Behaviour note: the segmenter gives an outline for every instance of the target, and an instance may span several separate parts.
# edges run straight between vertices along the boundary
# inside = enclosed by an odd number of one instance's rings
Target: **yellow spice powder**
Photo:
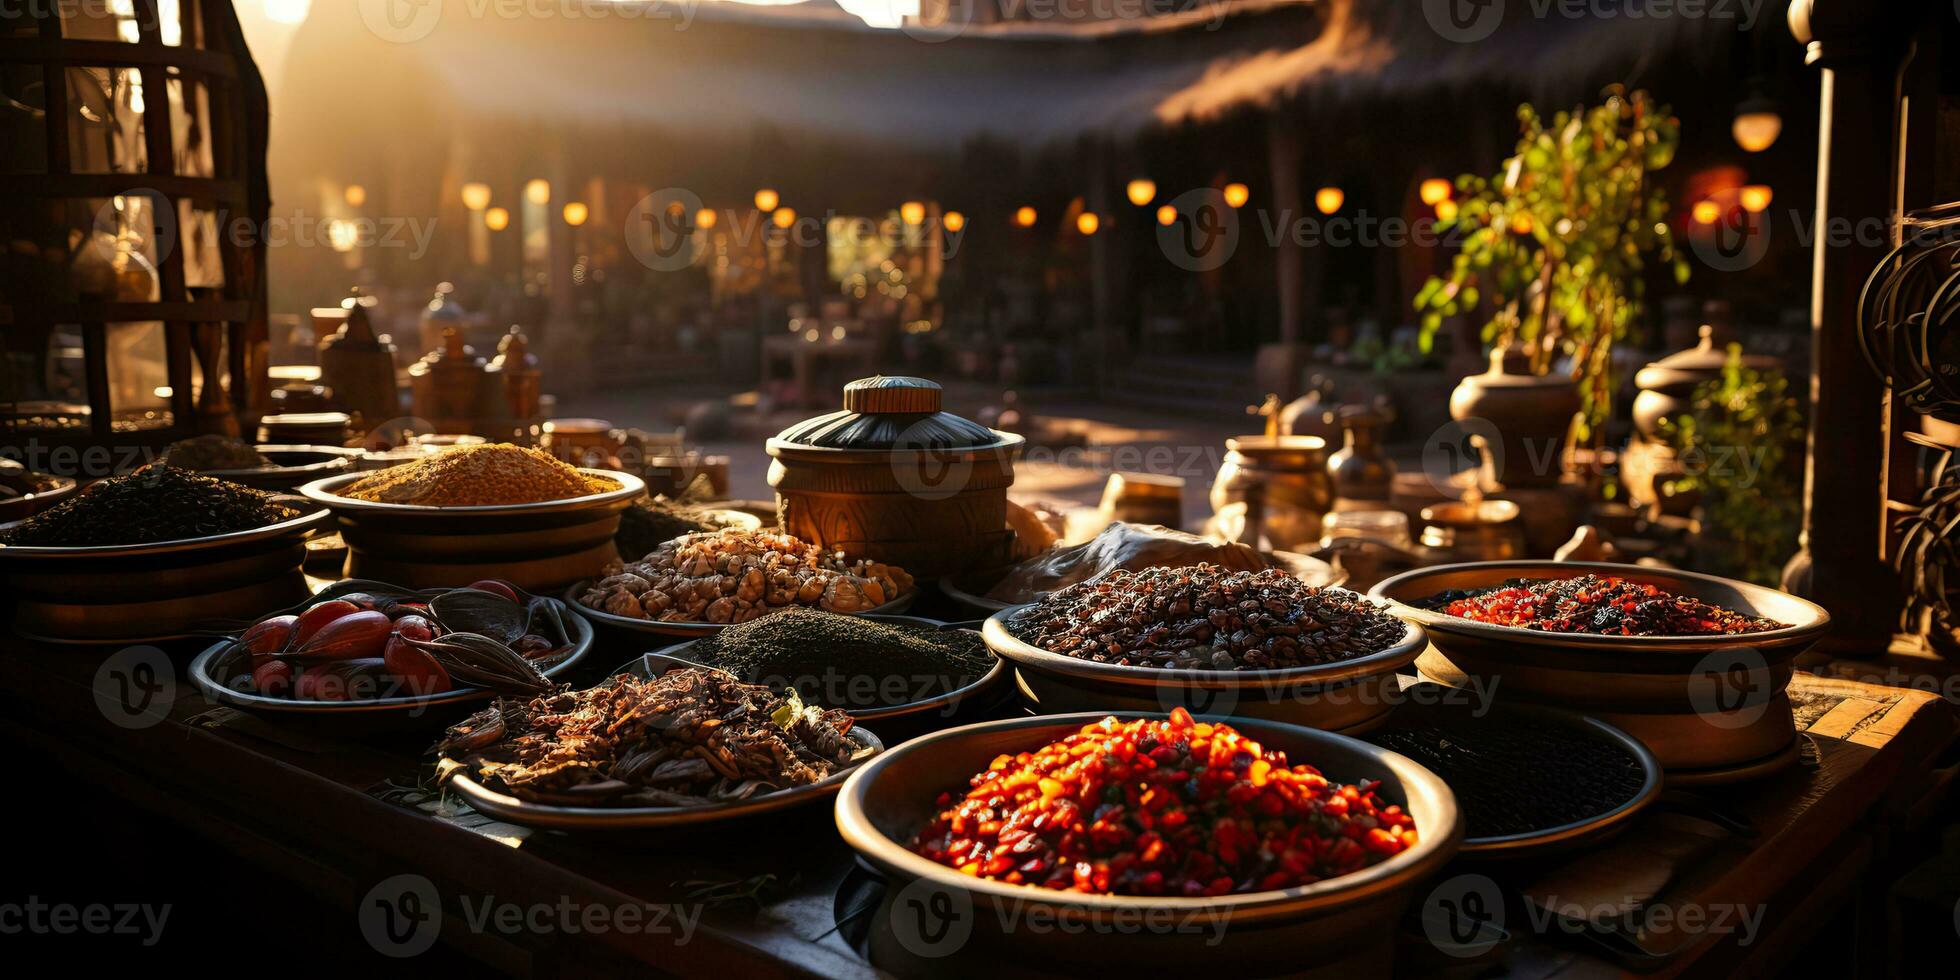
[[[507,444],[454,446],[424,459],[375,472],[342,491],[342,496],[376,502],[425,506],[486,506],[537,503],[590,495],[619,489],[617,481],[586,476],[568,464],[540,450]]]

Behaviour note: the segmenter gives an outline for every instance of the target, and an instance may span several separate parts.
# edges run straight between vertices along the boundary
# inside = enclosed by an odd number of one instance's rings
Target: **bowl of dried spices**
[[[1013,665],[1021,699],[1038,711],[1187,709],[1209,714],[1275,719],[1335,731],[1358,732],[1380,722],[1397,701],[1396,672],[1410,665],[1427,643],[1421,627],[1400,620],[1359,594],[1339,587],[1316,587],[1282,570],[1231,571],[1205,564],[1188,567],[1121,570],[1055,591],[1036,602],[997,612],[982,628],[990,648]]]
[[[415,588],[459,586],[483,579],[504,579],[533,592],[554,589],[595,574],[619,557],[614,541],[622,513],[646,490],[642,479],[623,472],[577,468],[536,449],[505,444],[457,445],[408,463],[376,471],[331,477],[306,484],[299,492],[330,509],[349,548],[343,572],[350,577],[377,579]]]
[[[241,617],[296,601],[309,592],[300,569],[306,540],[328,524],[331,515],[306,499],[272,494],[164,465],[151,465],[128,475],[101,480],[43,513],[0,527],[0,581],[13,598],[13,628],[23,636],[51,642],[122,643],[180,638],[209,619]]]
[[[1587,712],[1627,731],[1651,749],[1674,781],[1712,781],[1764,771],[1763,760],[1792,759],[1795,732],[1787,690],[1795,659],[1829,630],[1830,615],[1814,603],[1768,587],[1693,572],[1623,564],[1509,560],[1437,566],[1396,575],[1377,584],[1369,594],[1392,603],[1397,614],[1427,628],[1431,644],[1416,663],[1425,678],[1452,685],[1494,686],[1500,699],[1549,704]]]
[[[937,975],[945,962],[1040,963],[1044,974],[1065,976],[1142,969],[1155,975],[1207,975],[1225,966],[1242,975],[1388,976],[1398,919],[1455,852],[1463,830],[1455,798],[1445,782],[1410,759],[1343,735],[1268,720],[1194,717],[1180,709],[1169,713],[1082,713],[985,722],[935,733],[889,749],[849,778],[834,808],[839,834],[889,882],[866,942],[872,964],[896,976]]]
[[[801,607],[791,607],[727,628],[714,635],[650,653],[627,669],[648,676],[676,658],[725,670],[747,682],[795,689],[806,702],[830,705],[845,710],[893,743],[926,732],[986,716],[1005,700],[1006,664],[989,650],[979,632],[920,617],[884,615],[847,616]]]
[[[1401,754],[1431,770],[1449,784],[1464,815],[1466,827],[1461,856],[1494,859],[1537,857],[1591,847],[1627,829],[1660,796],[1664,778],[1659,762],[1641,742],[1616,727],[1586,715],[1545,706],[1521,704],[1491,705],[1469,691],[1421,682],[1404,690],[1405,700],[1387,724],[1361,737],[1365,741]]]
[[[15,461],[0,459],[0,523],[15,521],[45,510],[64,499],[76,490],[77,484],[74,479],[30,470]]]

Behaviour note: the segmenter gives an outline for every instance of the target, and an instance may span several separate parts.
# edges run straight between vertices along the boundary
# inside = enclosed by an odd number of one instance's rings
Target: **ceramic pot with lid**
[[[1715,328],[1711,325],[1702,325],[1698,345],[1659,359],[1645,366],[1635,376],[1635,384],[1640,390],[1633,403],[1633,416],[1636,427],[1643,436],[1655,440],[1663,439],[1662,420],[1688,412],[1691,408],[1695,390],[1701,385],[1720,378],[1727,362],[1727,348],[1715,343]],[[1744,355],[1743,362],[1746,367],[1761,369],[1776,365],[1776,358],[1758,355]]]
[[[1499,483],[1507,487],[1539,487],[1556,485],[1561,478],[1564,447],[1573,418],[1581,406],[1577,384],[1569,376],[1532,374],[1524,358],[1505,347],[1492,351],[1488,372],[1464,378],[1450,398],[1450,414],[1455,420],[1483,419],[1496,428],[1495,443],[1482,449]]]
[[[941,410],[943,393],[939,384],[920,378],[881,376],[853,381],[844,388],[844,410],[793,424],[766,443],[773,460],[767,479],[776,492],[779,523],[787,533],[854,558],[899,565],[921,581],[1009,563],[1014,537],[1007,523],[1007,490],[1014,480],[1013,461],[1026,440]]]
[[[1223,512],[1233,504],[1244,503],[1257,507],[1260,527],[1275,548],[1283,550],[1311,550],[1319,541],[1324,516],[1333,507],[1334,493],[1325,440],[1314,436],[1244,436],[1227,439],[1227,450],[1208,497],[1214,512]]]
[[[1381,429],[1390,421],[1386,414],[1366,405],[1347,405],[1336,412],[1339,423],[1345,434],[1344,447],[1329,458],[1329,467],[1338,509],[1371,509],[1386,505],[1392,496],[1397,467],[1381,445]]]

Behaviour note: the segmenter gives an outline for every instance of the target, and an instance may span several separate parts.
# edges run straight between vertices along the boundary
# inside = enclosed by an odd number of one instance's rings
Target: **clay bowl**
[[[190,681],[214,704],[234,708],[282,724],[341,735],[356,735],[442,727],[493,697],[493,692],[479,688],[459,688],[437,694],[393,696],[343,701],[317,701],[267,696],[243,689],[234,679],[223,676],[225,658],[236,639],[229,636],[200,653],[189,665]],[[560,617],[572,642],[571,652],[541,672],[548,678],[561,679],[583,661],[594,645],[594,631],[589,623],[562,610]],[[348,581],[335,584],[292,610],[368,588],[379,583]]]
[[[1009,670],[1007,662],[996,657],[991,668],[967,685],[945,692],[934,685],[928,697],[900,704],[859,707],[850,696],[852,677],[827,676],[816,679],[818,695],[810,699],[814,703],[843,708],[861,723],[871,726],[891,745],[924,733],[983,718],[1005,698]],[[675,662],[698,662],[692,650],[700,640],[692,640],[645,655],[626,668],[643,677],[658,675]],[[898,625],[946,628],[945,622],[918,617],[891,615],[866,615],[866,619]],[[839,696],[825,697],[822,692],[835,683]],[[744,678],[748,680],[767,681],[772,678]]]
[[[987,722],[928,735],[889,750],[859,769],[845,784],[834,809],[842,838],[890,881],[868,937],[872,964],[895,975],[996,976],[1001,963],[1039,964],[1044,975],[1099,975],[1125,967],[1206,976],[1226,964],[1239,975],[1296,975],[1305,968],[1327,976],[1383,976],[1389,973],[1397,921],[1423,884],[1439,872],[1458,848],[1463,828],[1454,796],[1440,778],[1405,757],[1341,735],[1265,720],[1232,720],[1234,727],[1299,764],[1311,764],[1342,783],[1378,778],[1381,797],[1404,807],[1417,821],[1418,845],[1361,871],[1298,888],[1205,898],[1108,896],[1060,892],[972,877],[912,853],[904,844],[930,819],[938,793],[964,786],[966,775],[984,769],[999,755],[1033,750],[1103,718],[1103,711]]]
[[[1010,569],[997,569],[941,578],[936,587],[964,611],[968,611],[979,617],[990,616],[1017,604],[991,598],[986,594],[1005,577]],[[1349,578],[1346,570],[1314,557],[1294,552],[1276,551],[1266,555],[1275,567],[1284,568],[1310,585],[1322,587],[1341,586]]]
[[[1407,572],[1382,581],[1369,594],[1393,603],[1397,615],[1427,628],[1431,646],[1416,662],[1424,677],[1453,686],[1495,683],[1497,699],[1541,703],[1586,712],[1628,732],[1650,748],[1674,781],[1718,779],[1727,772],[1754,773],[1760,760],[1790,758],[1795,732],[1787,690],[1793,660],[1829,630],[1830,615],[1816,604],[1774,589],[1698,573],[1623,564],[1540,561],[1508,561],[1443,565]],[[1620,577],[1790,625],[1774,630],[1730,636],[1643,637],[1561,634],[1474,622],[1420,606],[1421,601],[1447,590],[1488,588],[1514,578],[1566,578],[1585,574]]]
[[[13,626],[17,633],[42,642],[115,644],[158,641],[191,636],[199,625],[213,620],[242,618],[298,601],[310,593],[301,569],[306,540],[330,526],[331,514],[302,499],[287,499],[305,513],[279,523],[243,532],[130,546],[56,547],[0,546],[0,585],[15,598]]]
[[[24,519],[48,509],[76,492],[77,481],[68,477],[50,476],[56,485],[47,490],[0,500],[0,523],[8,523]]]
[[[612,631],[661,638],[667,643],[675,642],[675,638],[696,639],[720,632],[728,624],[685,621],[660,621],[624,616],[588,607],[577,601],[590,584],[590,580],[577,583],[566,589],[561,596],[565,603],[597,625]],[[891,601],[857,615],[892,616],[904,613],[918,597],[920,589],[916,586]]]
[[[454,587],[489,578],[504,579],[528,591],[550,593],[580,579],[594,576],[619,557],[613,541],[622,511],[644,492],[644,482],[629,473],[585,468],[580,472],[620,483],[617,490],[560,500],[518,505],[439,507],[371,502],[340,496],[338,492],[367,475],[356,473],[325,478],[305,485],[299,492],[332,510],[337,526],[348,547],[344,576],[385,581],[411,588]]]
[[[1428,643],[1423,628],[1408,622],[1402,641],[1382,651],[1336,663],[1275,670],[1188,670],[1106,664],[1039,649],[1017,638],[1007,626],[1031,606],[1018,606],[994,614],[981,629],[990,649],[1013,664],[1017,690],[1030,710],[1046,714],[1080,711],[1164,711],[1183,706],[1194,713],[1273,720],[1330,731],[1357,733],[1379,724],[1400,700],[1397,672],[1413,663]]]

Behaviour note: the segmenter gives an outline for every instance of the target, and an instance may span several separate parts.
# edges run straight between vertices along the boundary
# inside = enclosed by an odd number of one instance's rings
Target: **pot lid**
[[[1576,387],[1576,382],[1567,376],[1550,374],[1541,376],[1532,372],[1529,360],[1522,351],[1507,346],[1492,349],[1487,372],[1465,378],[1464,383],[1486,388],[1533,388]]]
[[[1018,438],[942,410],[942,386],[926,379],[897,376],[878,376],[850,382],[843,390],[843,410],[799,422],[781,431],[771,443],[791,446],[832,449],[901,451],[996,448],[1019,442]]]
[[[1697,345],[1651,362],[1635,375],[1635,383],[1640,388],[1651,389],[1690,382],[1712,380],[1721,375],[1727,363],[1728,353],[1726,345],[1715,345],[1713,326],[1704,324],[1700,329],[1700,339]],[[1758,369],[1775,364],[1774,357],[1745,354],[1742,359],[1745,366]]]

